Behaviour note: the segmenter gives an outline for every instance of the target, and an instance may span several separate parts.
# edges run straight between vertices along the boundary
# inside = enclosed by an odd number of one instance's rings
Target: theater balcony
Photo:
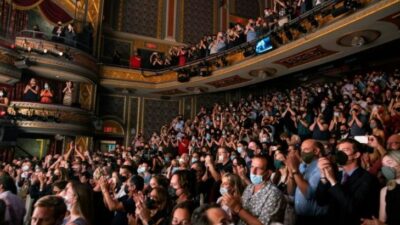
[[[10,48],[11,43],[5,39],[0,38],[0,83],[11,85],[19,81],[21,77],[21,72],[14,64],[17,59],[18,61],[18,55],[16,51],[14,49]]]
[[[301,71],[339,59],[400,39],[400,0],[389,0],[375,1],[365,0],[359,1],[360,5],[356,5],[350,8],[346,8],[343,2],[328,1],[295,19],[275,31],[271,31],[259,39],[267,38],[271,43],[271,49],[261,54],[254,53],[257,42],[246,43],[196,61],[188,62],[185,66],[154,70],[136,69],[112,65],[105,65],[100,68],[100,85],[112,89],[125,89],[139,95],[164,96],[179,96],[220,91],[239,88],[261,82],[281,76]],[[186,82],[179,82],[178,77],[187,78]]]
[[[79,135],[84,136],[92,136],[92,131],[91,126],[92,113],[85,110],[74,107],[70,107],[61,105],[36,103],[32,102],[11,101],[7,111],[6,119],[14,124],[18,130],[18,132],[27,133],[32,133],[50,135],[60,135],[75,136]]]
[[[19,33],[15,38],[15,48],[20,53],[20,57],[16,64],[20,69],[27,69],[33,72],[37,75],[43,77],[60,80],[68,80],[83,83],[96,83],[98,80],[98,67],[96,58],[91,53],[91,47],[88,46],[75,40],[70,40],[64,37],[58,37],[40,32],[25,30]]]

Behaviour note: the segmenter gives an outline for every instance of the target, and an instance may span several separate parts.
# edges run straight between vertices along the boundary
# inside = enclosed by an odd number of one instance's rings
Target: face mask
[[[237,149],[238,153],[242,153],[243,149],[243,147],[237,147]]]
[[[24,171],[28,171],[29,170],[29,166],[25,165],[23,166],[22,167],[23,172]]]
[[[219,162],[223,162],[224,161],[224,157],[225,156],[221,155],[219,157]]]
[[[221,196],[222,196],[228,193],[228,190],[226,188],[222,187],[220,187],[220,191],[219,189]]]
[[[383,166],[381,169],[381,171],[384,177],[389,181],[389,180],[393,180],[396,179],[396,170],[394,168],[386,166]]]
[[[335,159],[337,164],[341,166],[347,165],[346,164],[348,160],[348,156],[342,151],[337,151],[335,155]]]
[[[127,177],[125,176],[119,176],[119,180],[123,183],[127,181]]]
[[[4,95],[3,91],[0,91],[0,97],[3,97]]]
[[[251,173],[250,175],[250,179],[252,183],[252,184],[257,185],[262,183],[263,182],[263,178],[262,175],[256,175]]]
[[[176,193],[176,191],[173,187],[169,187],[168,189],[168,193],[170,197],[174,199],[174,198],[178,197]]]
[[[49,85],[45,84],[44,87],[46,89],[50,88],[49,87]]]
[[[144,167],[140,167],[137,169],[137,173],[140,174],[140,173],[144,173],[146,169]]]
[[[344,135],[345,134],[348,132],[345,130],[340,130],[340,134]]]
[[[70,211],[71,211],[72,207],[72,203],[71,205],[69,197],[65,196],[63,196],[64,201],[67,207],[67,210]]]
[[[192,158],[191,161],[193,163],[197,162],[199,160],[196,158]]]
[[[171,173],[172,171],[172,175],[173,174],[180,169],[178,168],[180,167],[173,167]]]
[[[231,162],[232,161],[237,157],[234,155],[232,155],[230,158]]]
[[[334,112],[334,116],[337,117],[339,116],[339,112]]]
[[[251,158],[255,157],[254,156],[254,152],[251,150],[248,151],[248,156]]]
[[[321,107],[324,108],[326,107],[326,104],[325,103],[321,103]]]
[[[376,124],[370,124],[370,128],[373,129],[377,127]]]
[[[179,163],[185,163],[185,160],[182,158],[180,158],[179,161]]]
[[[285,166],[284,162],[280,160],[274,160],[274,166],[276,169],[280,169]]]
[[[145,203],[146,207],[149,209],[155,209],[157,206],[156,202],[152,199],[148,198]]]
[[[165,162],[170,162],[170,161],[169,157],[165,157]]]
[[[304,163],[308,164],[312,162],[314,158],[314,152],[310,152],[308,153],[302,152],[301,155],[301,157]]]
[[[129,194],[129,189],[128,185],[125,185],[124,188],[124,192],[127,194]]]

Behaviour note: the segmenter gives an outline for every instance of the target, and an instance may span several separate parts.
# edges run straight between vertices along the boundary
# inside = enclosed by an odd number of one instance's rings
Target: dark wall
[[[170,123],[174,117],[176,117],[179,113],[179,101],[175,100],[148,99],[144,99],[144,108],[143,121],[144,127],[143,125],[143,130],[145,137],[150,137],[151,133],[154,131],[160,132],[160,128],[164,125]]]
[[[158,0],[124,0],[124,7],[122,23],[122,31],[125,32],[147,36],[152,37],[157,37],[157,29],[158,7]]]
[[[206,34],[213,34],[213,25],[214,15],[213,11],[214,1],[210,0],[184,0],[184,28],[183,42],[188,43],[198,43],[202,37]]]
[[[257,18],[260,14],[260,8],[259,1],[257,0],[235,0],[235,11],[234,15],[239,16],[245,18]]]

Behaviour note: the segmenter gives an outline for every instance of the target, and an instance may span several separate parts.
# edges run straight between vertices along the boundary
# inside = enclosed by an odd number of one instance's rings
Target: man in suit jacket
[[[378,215],[379,199],[379,184],[377,178],[368,173],[367,171],[360,167],[360,160],[362,153],[361,151],[362,147],[358,142],[352,139],[344,139],[337,144],[336,163],[343,170],[336,174],[333,165],[328,159],[323,157],[319,159],[318,164],[321,175],[321,179],[318,185],[316,193],[316,197],[318,204],[328,206],[328,220],[326,224],[359,225],[361,218],[370,218]]]

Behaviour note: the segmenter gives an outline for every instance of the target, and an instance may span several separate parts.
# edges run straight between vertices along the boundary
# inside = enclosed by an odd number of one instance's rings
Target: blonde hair
[[[243,182],[239,176],[235,174],[231,173],[225,173],[222,177],[222,178],[226,178],[228,181],[230,186],[233,187],[234,195],[239,196],[241,196],[244,190],[245,186]]]

